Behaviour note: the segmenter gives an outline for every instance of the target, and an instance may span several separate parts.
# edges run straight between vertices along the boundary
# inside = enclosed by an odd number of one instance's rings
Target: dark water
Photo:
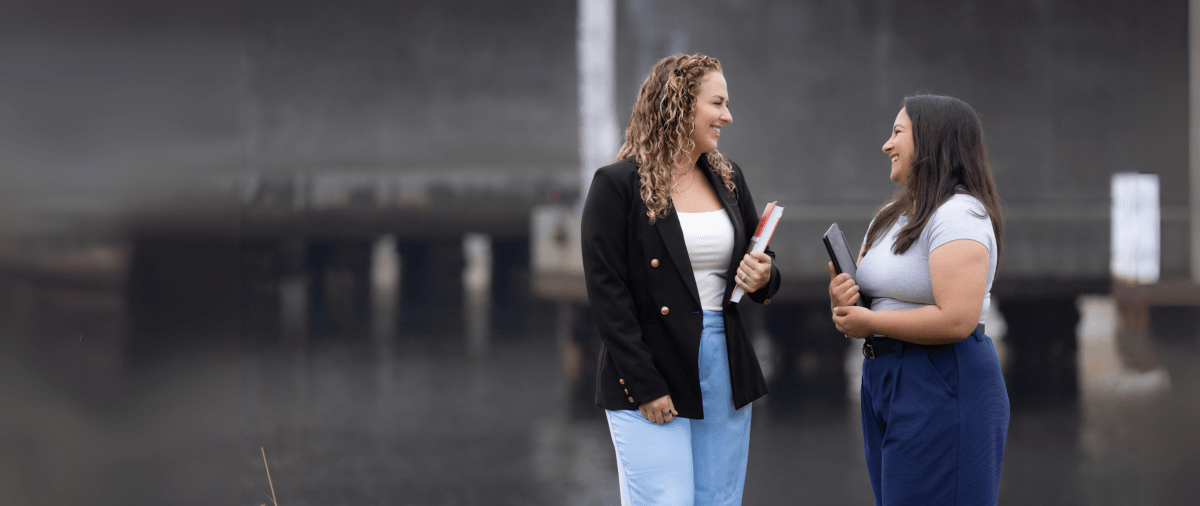
[[[491,342],[487,355],[471,356],[463,339],[402,337],[318,346],[280,346],[243,355],[241,369],[242,503],[258,502],[269,489],[260,446],[266,449],[275,490],[281,504],[437,504],[446,505],[539,504],[598,505],[619,503],[615,458],[601,410],[570,416],[561,345],[551,337],[530,335]],[[1104,345],[1083,338],[1084,374],[1090,379],[1078,404],[1014,408],[1007,447],[1000,504],[1144,505],[1141,427],[1152,387],[1134,385],[1139,376],[1104,361]],[[871,504],[872,498],[863,463],[857,403],[851,402],[843,409],[801,408],[774,415],[765,401],[756,404],[744,501],[748,505],[803,504]],[[1102,306],[1084,314],[1087,322],[1105,317]],[[1117,384],[1142,391],[1119,395]]]
[[[58,308],[50,318],[6,320],[0,362],[0,504],[70,504],[269,504],[272,491],[281,505],[610,505],[619,503],[614,453],[600,409],[572,411],[562,342],[547,332],[493,335],[482,353],[463,336],[410,336],[376,332],[365,336],[289,338],[237,347],[237,335],[199,334],[191,342],[231,344],[177,349],[141,364],[120,353],[121,326],[100,300],[83,297],[75,311]],[[1126,370],[1117,362],[1111,340],[1112,322],[1104,298],[1086,302],[1080,333],[1081,393],[1075,403],[1014,409],[1005,459],[1000,505],[1102,505],[1177,504],[1197,462],[1195,379],[1184,372],[1169,377]],[[765,399],[756,404],[745,493],[746,505],[811,504],[871,504],[854,401],[835,409],[801,405],[782,411]],[[93,329],[79,339],[78,328]]]

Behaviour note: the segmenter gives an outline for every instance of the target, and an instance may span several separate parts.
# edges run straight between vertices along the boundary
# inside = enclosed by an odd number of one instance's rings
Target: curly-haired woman
[[[583,209],[582,236],[586,286],[601,343],[596,402],[605,409],[617,456],[622,505],[735,505],[741,502],[748,451],[752,401],[766,393],[766,386],[737,305],[729,301],[734,287],[742,286],[751,301],[766,304],[781,284],[773,252],[745,254],[759,217],[739,167],[721,156],[716,147],[723,127],[732,122],[726,83],[719,61],[706,56],[677,54],[659,61],[642,84],[617,162],[596,171]]]

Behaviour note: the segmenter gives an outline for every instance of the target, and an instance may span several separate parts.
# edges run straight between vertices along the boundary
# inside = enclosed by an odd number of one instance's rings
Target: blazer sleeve
[[[740,169],[736,163],[730,162],[734,169],[735,185],[741,195],[738,201],[746,230],[749,236],[757,229],[762,210],[754,205],[753,198]],[[775,260],[775,254],[769,245],[764,252],[772,258],[772,262],[769,281],[765,287],[754,292],[745,294],[754,302],[761,303],[774,296],[780,287],[781,279]]]
[[[632,201],[637,191],[610,170],[600,169],[594,176],[583,210],[581,228],[583,259],[586,287],[597,331],[629,395],[643,403],[670,394],[665,381],[654,365],[651,350],[643,341],[630,284],[629,273],[628,243],[630,218],[628,214],[637,208]]]

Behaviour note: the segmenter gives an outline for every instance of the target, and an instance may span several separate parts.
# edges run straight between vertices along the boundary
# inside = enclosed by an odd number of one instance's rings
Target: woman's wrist
[[[864,317],[867,329],[869,331],[869,335],[884,334],[878,330],[880,312],[872,311],[869,310],[864,313]]]

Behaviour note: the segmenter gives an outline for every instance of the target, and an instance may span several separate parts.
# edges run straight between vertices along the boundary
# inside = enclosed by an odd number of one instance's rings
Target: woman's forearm
[[[870,326],[874,332],[896,339],[917,344],[929,344],[934,345],[958,342],[971,334],[978,322],[977,311],[974,317],[961,311],[946,311],[936,305],[931,305],[918,308],[903,310],[875,311],[870,313]]]

